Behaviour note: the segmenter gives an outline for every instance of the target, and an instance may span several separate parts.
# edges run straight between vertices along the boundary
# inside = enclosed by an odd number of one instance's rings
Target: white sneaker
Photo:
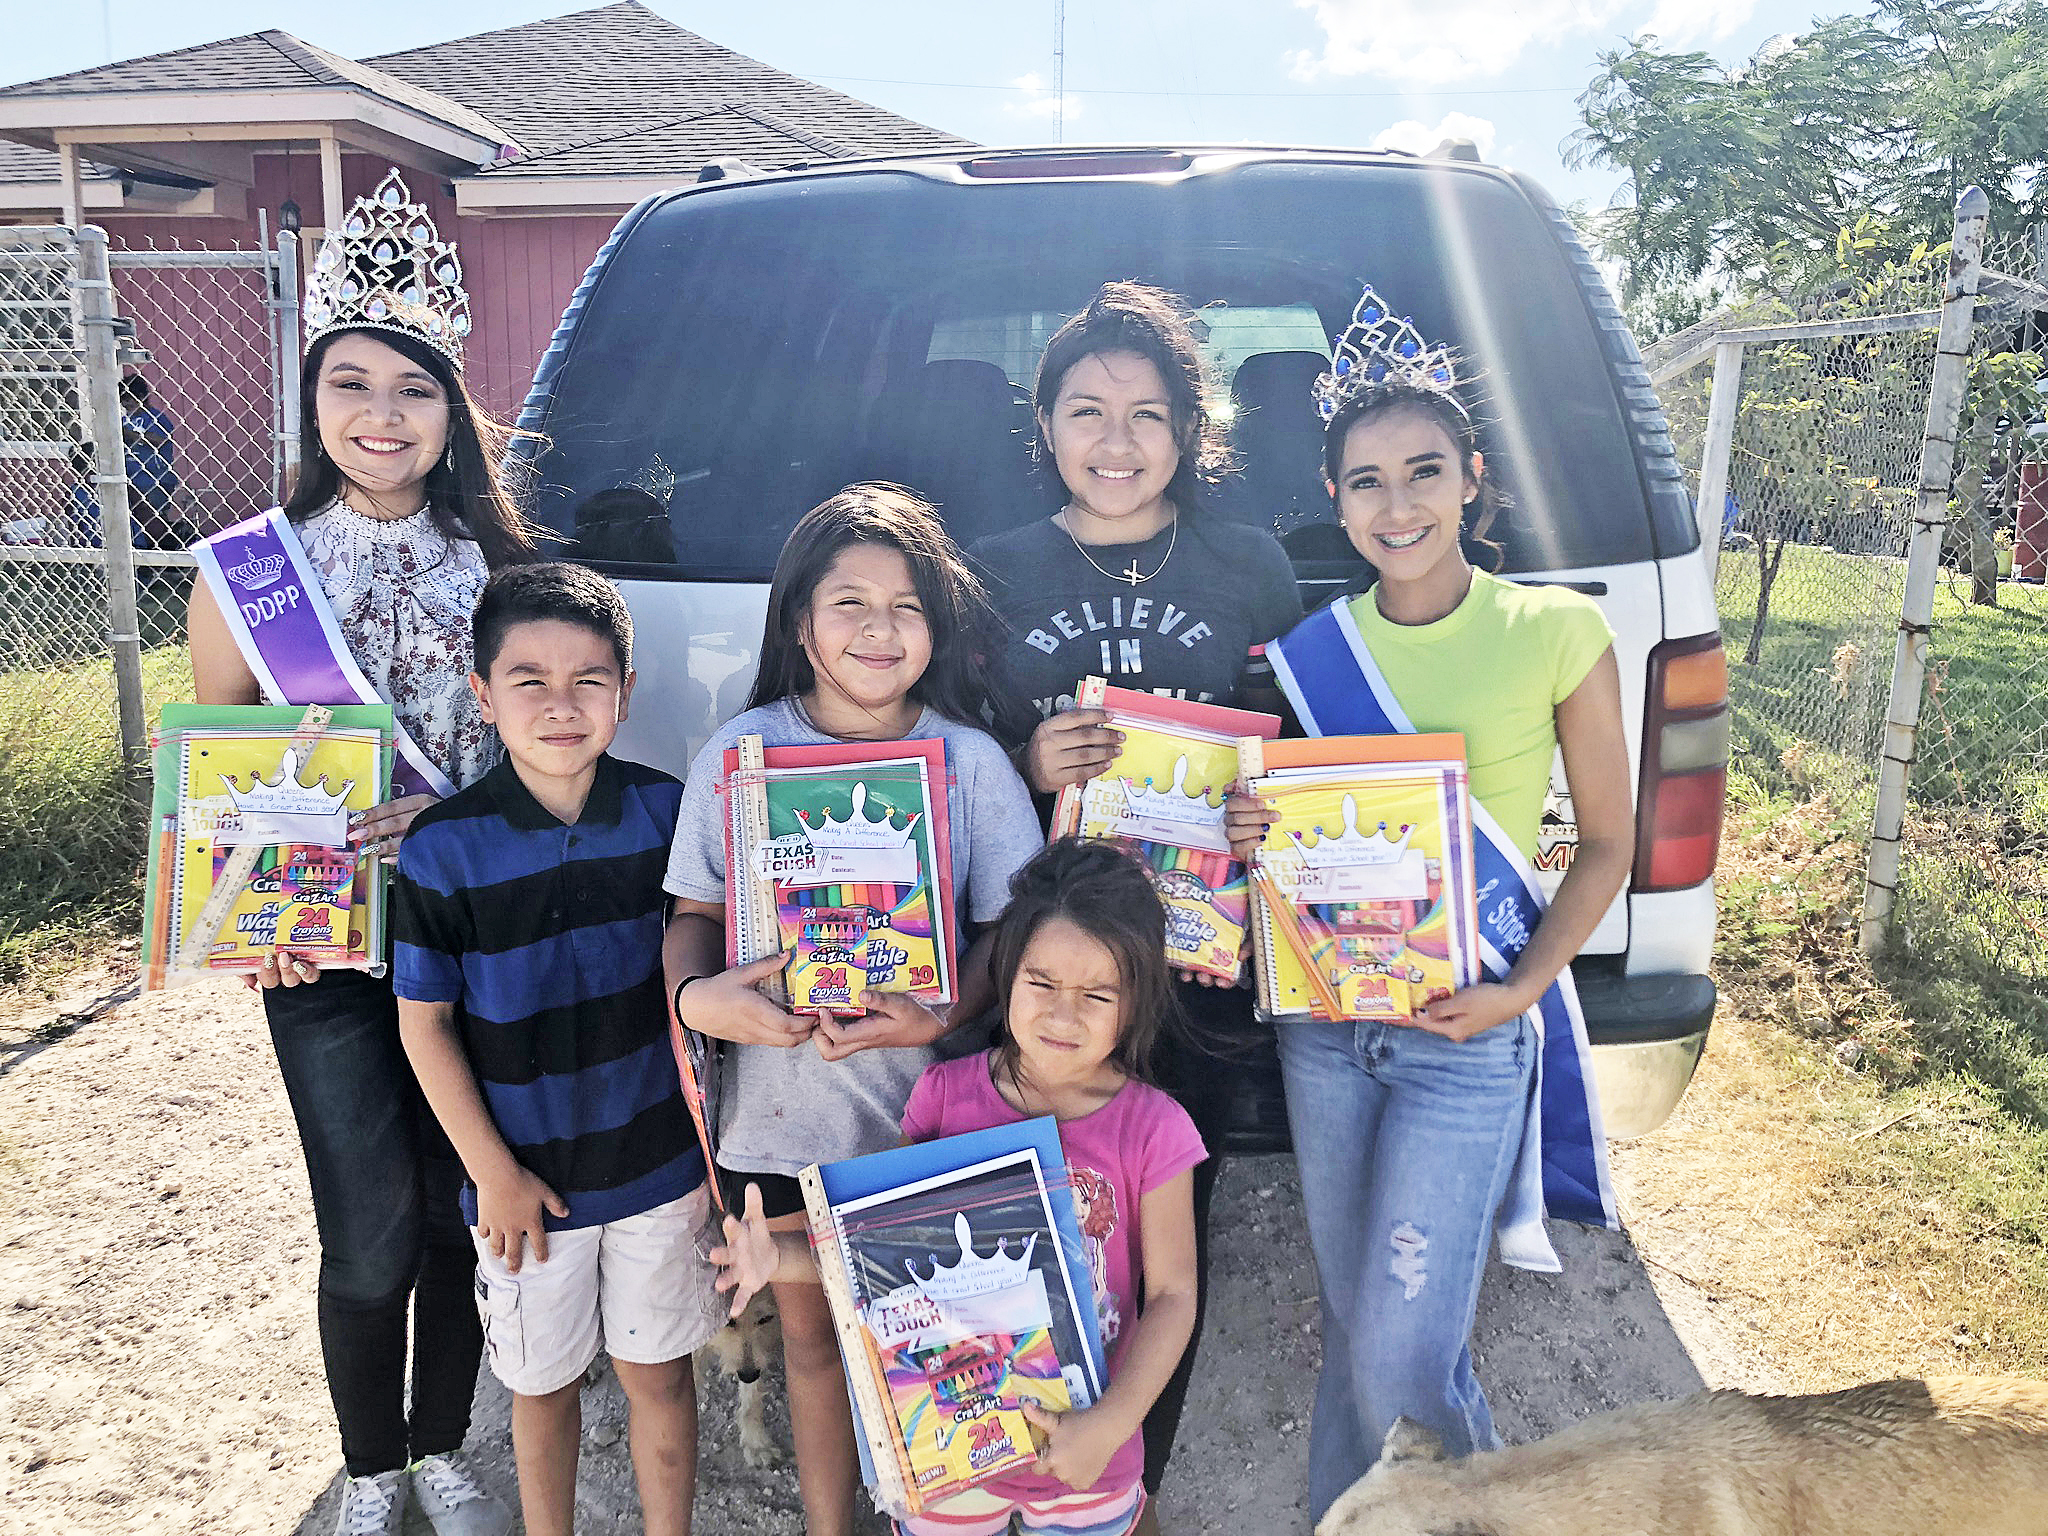
[[[372,1476],[346,1478],[343,1488],[342,1501],[334,1536],[400,1536],[407,1502],[408,1484],[407,1472],[403,1468]]]
[[[412,1466],[413,1495],[420,1509],[426,1514],[437,1536],[509,1536],[514,1520],[506,1505],[481,1487],[466,1457],[460,1452],[424,1457]]]

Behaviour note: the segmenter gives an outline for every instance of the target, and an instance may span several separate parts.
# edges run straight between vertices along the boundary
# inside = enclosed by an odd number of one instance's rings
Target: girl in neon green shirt
[[[1268,650],[1302,725],[1314,734],[1380,727],[1352,726],[1372,668],[1398,708],[1382,711],[1393,724],[1466,736],[1473,799],[1497,822],[1510,872],[1532,854],[1552,755],[1561,746],[1581,836],[1570,874],[1531,932],[1522,924],[1493,978],[1434,1002],[1403,1023],[1308,1020],[1276,1026],[1323,1307],[1323,1365],[1310,1439],[1310,1509],[1315,1520],[1374,1462],[1397,1416],[1435,1429],[1453,1455],[1499,1443],[1467,1347],[1482,1272],[1498,1213],[1505,1257],[1537,1267],[1557,1267],[1542,1231],[1532,1148],[1541,1013],[1550,1018],[1554,984],[1627,879],[1632,847],[1631,779],[1611,631],[1591,600],[1562,588],[1524,588],[1473,569],[1492,515],[1484,464],[1446,352],[1429,347],[1369,291],[1315,394],[1326,423],[1325,473],[1346,534],[1377,577],[1344,611],[1314,615]],[[1256,840],[1266,821],[1256,801],[1237,800],[1233,841]],[[1508,1245],[1526,1210],[1536,1250]]]

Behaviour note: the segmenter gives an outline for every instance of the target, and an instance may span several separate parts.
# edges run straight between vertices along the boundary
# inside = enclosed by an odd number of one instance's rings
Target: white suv
[[[1203,305],[1213,360],[1228,382],[1243,472],[1221,498],[1222,514],[1270,526],[1290,552],[1310,606],[1358,573],[1320,481],[1319,432],[1307,388],[1367,280],[1430,335],[1455,343],[1481,370],[1487,463],[1514,503],[1502,529],[1503,575],[1590,592],[1612,621],[1637,780],[1636,871],[1576,962],[1611,1135],[1637,1135],[1662,1123],[1690,1080],[1714,1013],[1712,880],[1725,788],[1728,713],[1717,617],[1697,522],[1658,402],[1618,309],[1562,212],[1527,178],[1467,161],[1345,151],[1129,148],[1001,151],[851,162],[708,182],[648,200],[624,219],[580,286],[539,369],[520,424],[546,436],[535,476],[543,518],[571,537],[590,496],[624,488],[583,515],[579,554],[620,580],[638,624],[641,680],[621,752],[679,772],[715,723],[739,710],[755,664],[767,579],[786,532],[805,509],[849,482],[879,478],[910,484],[938,502],[961,543],[1050,512],[1057,503],[1034,467],[1028,389],[1045,338],[1107,278],[1142,277]],[[1230,1148],[1286,1146],[1275,1073],[1247,1071]],[[1561,778],[1544,827],[1548,879],[1559,880],[1575,845]]]

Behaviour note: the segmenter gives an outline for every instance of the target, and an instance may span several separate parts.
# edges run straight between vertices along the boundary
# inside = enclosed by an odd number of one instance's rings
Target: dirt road
[[[213,986],[137,1001],[120,966],[77,979],[57,1001],[0,1021],[0,1532],[327,1534],[340,1466],[312,1325],[316,1247],[303,1169],[256,1002],[236,986]],[[1236,1160],[1218,1189],[1211,1318],[1161,1514],[1169,1532],[1302,1532],[1308,1412],[1317,1357],[1315,1286],[1291,1159]],[[1567,1273],[1548,1278],[1494,1268],[1481,1307],[1476,1352],[1505,1436],[1525,1440],[1607,1407],[1713,1385],[1772,1386],[1687,1282],[1644,1264],[1625,1237],[1559,1229]],[[705,1380],[698,1529],[705,1536],[798,1531],[793,1476],[746,1469],[731,1435],[732,1385]],[[600,1536],[638,1531],[617,1383],[608,1377],[587,1392],[579,1529]],[[499,1488],[512,1493],[506,1397],[485,1375],[471,1445]],[[1621,1148],[1617,1164],[1626,1208],[1631,1163]],[[778,1395],[769,1426],[787,1443]]]

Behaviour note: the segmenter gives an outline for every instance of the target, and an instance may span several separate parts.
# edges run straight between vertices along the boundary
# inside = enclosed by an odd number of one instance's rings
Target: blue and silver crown
[[[1421,390],[1443,397],[1462,417],[1467,414],[1456,393],[1458,383],[1453,355],[1448,346],[1428,344],[1409,317],[1396,318],[1374,289],[1367,284],[1354,311],[1352,322],[1337,342],[1329,371],[1317,377],[1311,391],[1319,417],[1326,423],[1351,402],[1382,391]]]

